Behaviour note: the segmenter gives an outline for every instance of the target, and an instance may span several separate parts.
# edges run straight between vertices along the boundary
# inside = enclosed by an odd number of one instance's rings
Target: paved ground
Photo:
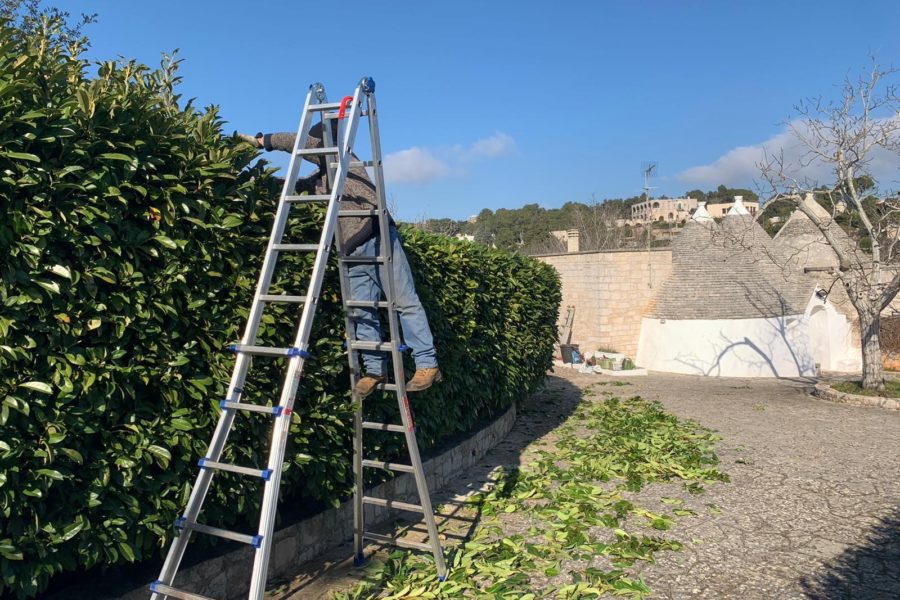
[[[704,501],[715,504],[720,512],[678,522],[681,537],[702,540],[701,544],[688,544],[683,551],[662,556],[657,564],[647,567],[642,575],[659,597],[745,598],[900,599],[900,412],[836,404],[809,397],[807,383],[782,380],[721,379],[668,375],[652,375],[634,382],[633,393],[660,400],[674,415],[695,420],[718,431],[723,438],[718,447],[722,468],[731,475],[731,484],[710,487]],[[571,377],[580,384],[591,374]]]
[[[833,404],[807,396],[808,381],[699,378],[671,374],[630,379],[630,386],[597,385],[594,391],[658,399],[678,417],[695,419],[724,437],[718,446],[721,468],[731,476],[731,483],[711,485],[702,496],[689,496],[677,485],[651,484],[640,493],[643,505],[657,497],[681,497],[699,515],[680,519],[671,535],[686,544],[682,552],[658,553],[656,564],[643,565],[641,575],[659,598],[776,598],[857,599],[900,598],[900,411]],[[525,404],[520,418],[510,435],[455,487],[434,498],[436,503],[445,503],[446,519],[453,521],[454,498],[482,484],[496,465],[517,465],[528,459],[529,448],[538,440],[552,438],[552,430],[569,415],[584,388],[610,380],[603,376],[579,374],[568,369],[558,369],[545,390]],[[352,585],[359,573],[343,561],[350,549],[342,547],[269,593],[272,598],[290,599],[326,597],[330,591]]]

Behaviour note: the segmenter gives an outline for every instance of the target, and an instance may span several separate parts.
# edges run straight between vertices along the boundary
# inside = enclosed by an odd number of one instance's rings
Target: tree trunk
[[[880,335],[880,313],[877,307],[866,307],[868,310],[859,310],[862,353],[862,379],[861,384],[863,388],[868,389],[884,390],[885,386],[881,358]]]

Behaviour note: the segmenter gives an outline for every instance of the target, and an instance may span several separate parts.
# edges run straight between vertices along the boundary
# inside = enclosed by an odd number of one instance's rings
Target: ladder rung
[[[156,581],[150,585],[149,589],[152,592],[180,600],[214,600],[206,596],[180,590],[164,584],[160,581]]]
[[[272,469],[266,469],[263,470],[224,463],[212,461],[202,457],[198,462],[198,466],[202,468],[209,468],[246,475],[258,477],[268,482],[272,474]]]
[[[377,216],[380,211],[373,209],[370,210],[342,210],[338,212],[338,217],[356,217]]]
[[[311,354],[299,348],[283,348],[256,346],[236,344],[230,346],[229,349],[234,352],[258,356],[300,356],[304,358],[310,358]]]
[[[303,203],[322,202],[326,202],[331,199],[331,195],[288,195],[284,197],[284,201],[288,203]]]
[[[319,104],[313,104],[309,105],[309,111],[314,112],[331,110],[335,110],[340,109],[341,103],[321,103]]]
[[[260,300],[267,302],[282,303],[305,303],[307,299],[307,296],[284,295],[276,295],[266,294],[260,296]]]
[[[355,340],[350,342],[350,348],[354,350],[380,351],[389,352],[393,351],[395,346],[390,342],[378,342]],[[401,352],[405,350],[405,346],[401,345],[397,350]]]
[[[344,256],[340,257],[340,261],[344,263],[365,263],[380,264],[385,262],[385,258],[380,256]]]
[[[364,532],[363,537],[370,540],[381,543],[394,545],[400,547],[415,549],[423,551],[430,552],[433,550],[431,546],[425,543],[415,542],[387,535],[380,534],[372,532]]]
[[[348,167],[348,168],[369,167],[374,166],[375,162],[370,160],[368,161],[350,161]]]
[[[298,150],[296,154],[299,156],[321,156],[334,155],[338,154],[339,149],[336,147],[324,147],[322,148],[310,148],[302,149]]]
[[[346,302],[345,301],[345,306],[351,308],[387,308],[390,306],[388,302],[384,301],[375,301],[351,300]]]
[[[195,531],[222,538],[244,543],[259,548],[262,543],[263,536],[244,534],[189,521],[182,517],[176,520],[176,526],[183,529]]]
[[[403,464],[365,459],[362,462],[362,466],[366,467],[383,469],[383,470],[413,473],[414,469],[412,466]]]
[[[335,111],[336,112],[327,112],[323,115],[322,119],[336,119],[340,116],[339,112]],[[368,117],[368,111],[366,110],[361,111],[361,117]],[[346,112],[345,115],[346,117]]]
[[[266,406],[244,403],[223,400],[219,402],[222,409],[234,409],[268,414],[276,416],[280,416],[284,411],[283,407],[279,406]]]
[[[274,244],[270,247],[274,250],[279,251],[316,251],[320,248],[318,244]]]
[[[387,499],[364,496],[362,499],[364,503],[372,505],[415,512],[424,514],[424,509],[419,505]]]
[[[385,431],[400,433],[405,433],[406,429],[401,425],[389,424],[385,423],[373,422],[363,422],[361,426],[365,429]]]

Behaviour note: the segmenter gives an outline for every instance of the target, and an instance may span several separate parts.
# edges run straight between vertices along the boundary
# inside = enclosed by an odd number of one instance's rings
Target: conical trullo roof
[[[746,207],[743,203],[743,196],[735,196],[733,206],[727,211],[726,215],[748,215],[750,214]]]
[[[747,319],[802,314],[813,291],[808,281],[797,282],[787,272],[771,239],[756,221],[749,215],[732,215],[724,218],[721,224],[689,222],[672,244],[673,270],[648,312],[650,317],[678,320]]]
[[[839,264],[838,257],[821,231],[800,208],[794,210],[788,220],[776,234],[774,240],[775,246],[786,256],[796,264],[805,267],[833,267]],[[832,215],[813,198],[812,194],[806,194],[802,202],[808,209],[822,221],[829,224],[829,231],[846,252],[851,254],[856,251],[856,246],[842,228],[833,221]]]
[[[706,208],[706,202],[699,202],[698,207],[693,214],[690,219],[699,223],[707,223],[715,221]]]

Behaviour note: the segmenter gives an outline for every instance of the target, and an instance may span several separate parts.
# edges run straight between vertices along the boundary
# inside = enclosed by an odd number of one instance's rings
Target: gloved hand
[[[260,140],[257,136],[247,135],[249,134],[238,133],[238,135],[241,139],[250,144],[255,148],[262,148],[262,144]]]

